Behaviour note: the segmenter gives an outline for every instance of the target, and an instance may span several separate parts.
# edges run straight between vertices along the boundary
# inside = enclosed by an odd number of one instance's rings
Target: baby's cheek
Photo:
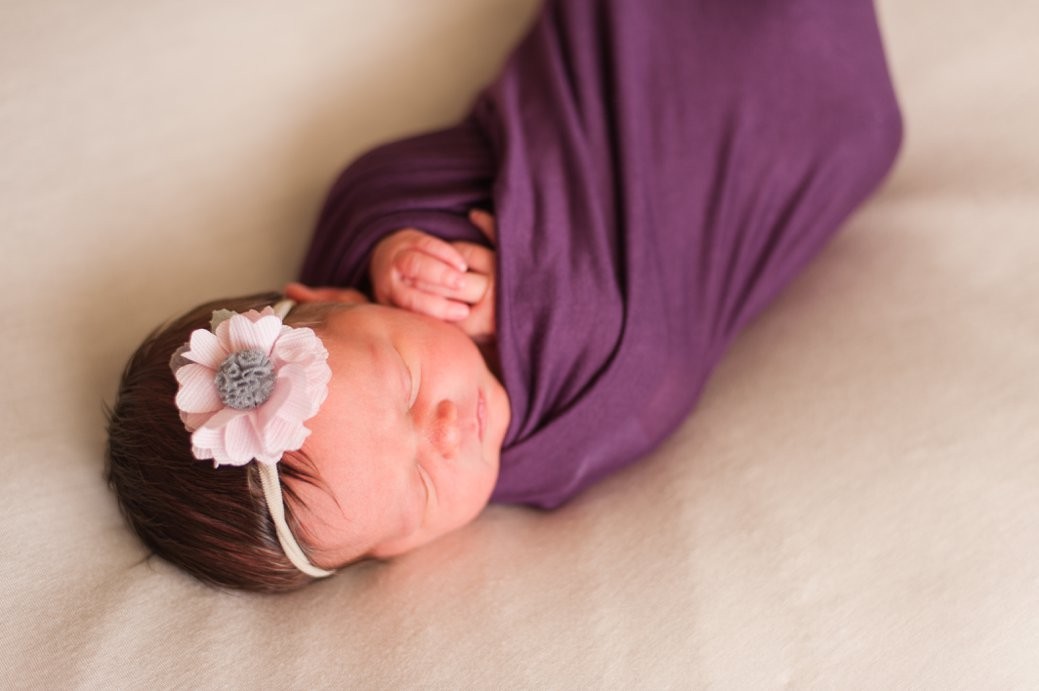
[[[496,449],[493,454],[485,454],[476,473],[474,488],[473,504],[478,507],[476,511],[482,510],[488,503],[497,481],[499,470],[500,449]]]

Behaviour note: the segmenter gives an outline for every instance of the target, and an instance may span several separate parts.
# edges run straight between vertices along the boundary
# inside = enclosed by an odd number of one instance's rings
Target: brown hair
[[[156,553],[204,581],[219,586],[266,592],[282,592],[296,589],[314,580],[294,567],[282,551],[265,500],[255,464],[214,468],[211,462],[197,460],[191,453],[190,437],[173,402],[178,388],[168,363],[173,352],[186,342],[194,329],[207,328],[213,309],[228,309],[239,312],[267,307],[280,298],[275,292],[215,301],[199,306],[153,332],[131,357],[123,374],[114,407],[108,413],[108,479],[117,496],[121,510],[142,540]],[[308,553],[291,506],[303,506],[288,482],[282,484],[286,497],[286,518],[304,551]],[[290,480],[315,481],[293,454],[278,465],[280,474]]]

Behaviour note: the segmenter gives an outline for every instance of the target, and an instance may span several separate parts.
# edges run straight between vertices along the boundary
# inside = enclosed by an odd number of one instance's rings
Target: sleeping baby
[[[465,117],[452,127],[384,144],[349,164],[329,192],[298,281],[275,293],[210,302],[163,326],[140,346],[125,371],[109,425],[109,477],[128,521],[151,549],[209,583],[270,592],[291,590],[364,558],[392,558],[473,521],[489,502],[521,503],[550,509],[660,444],[691,411],[709,374],[737,333],[801,271],[883,179],[896,157],[902,126],[870,0],[796,0],[742,3],[708,0],[553,0],[544,5],[531,30]]]

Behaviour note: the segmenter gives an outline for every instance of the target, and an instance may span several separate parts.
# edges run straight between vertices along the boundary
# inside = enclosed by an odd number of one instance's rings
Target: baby
[[[372,290],[380,304],[371,304],[359,290],[288,285],[284,293],[304,310],[319,309],[323,319],[313,327],[327,349],[332,374],[328,396],[308,426],[311,432],[302,448],[310,469],[323,484],[300,483],[292,487],[301,504],[294,507],[300,534],[311,548],[315,563],[331,566],[346,564],[363,556],[388,557],[413,549],[473,520],[488,502],[497,479],[501,449],[510,418],[509,401],[499,380],[492,373],[494,322],[494,253],[471,243],[449,243],[415,229],[402,229],[379,242],[371,261]],[[492,239],[493,218],[475,209],[469,218]]]
[[[283,293],[215,301],[173,321],[144,342],[127,367],[110,422],[110,476],[125,514],[150,548],[208,582],[263,591],[294,589],[358,559],[389,557],[417,547],[471,521],[490,500],[551,508],[653,449],[683,421],[727,345],[809,262],[888,173],[900,146],[901,123],[870,0],[731,3],[720,0],[550,0],[497,79],[479,94],[469,114],[455,126],[377,147],[347,167],[329,193],[300,275]]]
[[[510,418],[509,399],[481,351],[492,357],[494,330],[494,253],[489,248],[466,242],[449,243],[410,227],[381,240],[372,255],[371,278],[378,304],[356,289],[289,284],[282,295],[223,300],[197,308],[148,338],[128,365],[110,424],[110,477],[128,517],[149,545],[206,581],[259,590],[287,590],[364,557],[386,558],[413,549],[473,520],[488,502],[498,474],[501,447]],[[262,464],[245,465],[257,449],[236,460],[233,451],[234,422],[205,426],[187,416],[253,410],[273,416],[276,393],[255,406],[213,399],[213,378],[234,359],[234,347],[218,349],[220,328],[206,329],[214,310],[254,311],[270,307],[277,301],[284,305],[287,334],[312,332],[319,340],[317,366],[327,363],[322,396],[306,418],[305,438],[278,455],[286,495],[284,536],[279,535],[280,496],[261,500]],[[250,334],[234,334],[276,317],[269,314],[255,321],[224,313],[229,341],[238,343],[238,353],[255,347]],[[191,453],[178,434],[168,438],[173,400],[192,435]],[[199,443],[225,447],[215,460],[229,465],[216,471],[200,463]],[[472,210],[470,221],[492,241],[494,219],[484,211]],[[263,353],[277,361],[284,335]],[[204,367],[206,347],[220,350],[210,367]],[[248,425],[245,435],[265,432],[263,420]],[[222,427],[224,437],[206,442],[201,437]],[[172,374],[181,384],[174,397]],[[194,381],[191,368],[206,381]],[[270,511],[256,511],[265,501]]]

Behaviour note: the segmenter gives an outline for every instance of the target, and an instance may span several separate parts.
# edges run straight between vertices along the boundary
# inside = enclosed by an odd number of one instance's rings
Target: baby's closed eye
[[[414,405],[417,399],[418,389],[418,382],[400,351],[396,347],[394,349],[400,363],[400,372],[401,376],[403,397],[407,404],[407,409],[410,410]]]

